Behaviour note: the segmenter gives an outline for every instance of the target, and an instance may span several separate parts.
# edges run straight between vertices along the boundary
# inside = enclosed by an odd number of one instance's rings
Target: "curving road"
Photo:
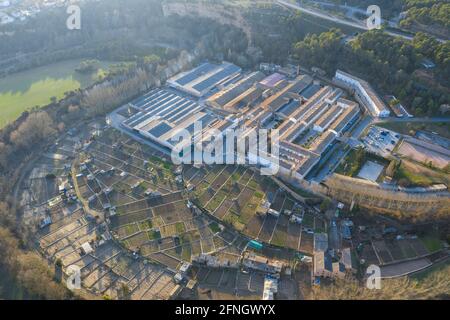
[[[320,11],[302,6],[297,3],[295,4],[287,1],[281,0],[275,0],[279,5],[283,6],[303,12],[308,14],[314,16],[334,22],[340,24],[352,27],[361,30],[365,31],[369,31],[366,25],[367,24],[354,22]],[[411,36],[396,32],[384,30],[386,34],[396,37],[400,37],[408,40],[412,40],[414,36]],[[444,39],[436,38],[440,42],[447,42]]]

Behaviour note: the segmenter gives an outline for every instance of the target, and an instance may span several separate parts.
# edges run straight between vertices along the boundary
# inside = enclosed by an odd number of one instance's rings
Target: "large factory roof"
[[[240,67],[230,63],[225,62],[220,64],[205,63],[192,70],[180,74],[168,80],[167,83],[172,87],[197,97],[203,96],[215,87],[228,81],[238,76],[242,70]]]

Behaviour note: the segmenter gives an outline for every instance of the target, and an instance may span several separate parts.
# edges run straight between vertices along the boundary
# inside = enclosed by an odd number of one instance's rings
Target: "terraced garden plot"
[[[246,225],[245,234],[253,238],[257,238],[262,227],[264,222],[265,217],[262,215],[254,215]]]
[[[367,265],[376,264],[374,265],[379,265],[380,263],[380,262],[377,257],[373,248],[372,245],[368,244],[364,245],[364,246],[362,250],[361,257],[365,260]]]
[[[406,258],[403,253],[403,252],[398,244],[398,242],[397,240],[393,240],[389,241],[387,239],[386,244],[386,245],[392,256],[394,260],[398,261],[402,260]]]
[[[191,262],[192,251],[191,246],[190,244],[183,244],[182,246],[181,259],[184,261]]]
[[[322,233],[327,231],[325,221],[322,220],[322,219],[315,217],[314,218],[314,231],[317,233]]]
[[[117,281],[119,281],[120,277],[113,272],[110,272],[101,278],[91,289],[94,292],[100,293],[104,296],[109,298],[110,299],[115,299],[117,296],[117,292],[113,285],[115,285]]]
[[[82,186],[84,187],[79,187],[79,190],[83,199],[88,199],[92,196],[95,195],[89,188],[87,185]]]
[[[218,236],[215,236],[213,237],[214,247],[217,249],[223,248],[229,245],[223,240],[223,239]]]
[[[221,204],[225,199],[227,196],[227,194],[221,190],[220,190],[208,201],[205,208],[210,212],[214,212]]]
[[[101,265],[103,264],[95,258],[91,263],[87,264],[86,266],[81,269],[81,278],[84,279]]]
[[[406,259],[410,259],[416,257],[416,252],[412,246],[410,245],[409,241],[405,240],[401,240],[397,242],[400,249],[402,252],[402,256]]]
[[[299,251],[307,253],[312,253],[314,248],[314,236],[311,234],[304,232],[302,232],[301,235],[301,239],[300,244]]]
[[[238,197],[237,202],[238,207],[236,208],[232,208],[234,209],[238,212],[236,213],[240,213],[240,208],[243,208],[249,201],[252,197],[254,193],[254,191],[253,190],[249,188],[245,188]]]
[[[140,232],[126,239],[127,247],[129,249],[133,251],[134,251],[140,248],[141,246],[151,240],[149,238],[146,232]]]
[[[211,184],[211,187],[216,191],[220,189],[225,182],[229,179],[230,175],[227,171],[228,170],[224,170]]]
[[[245,167],[241,166],[237,166],[236,170],[231,174],[231,181],[234,182],[239,182],[242,176],[245,172],[247,169]]]
[[[148,208],[147,201],[145,200],[138,200],[126,204],[122,206],[118,206],[116,209],[118,215],[125,214],[127,214],[139,211],[143,211],[143,210]]]
[[[161,236],[164,237],[169,237],[173,236],[178,235],[185,232],[186,231],[185,226],[183,222],[178,222],[173,224],[162,226],[160,228]]]
[[[147,202],[150,207],[157,206],[164,204],[168,204],[174,202],[179,201],[183,199],[183,194],[180,192],[173,192],[175,193],[171,193],[158,197],[153,197],[148,199]]]
[[[138,223],[139,230],[142,231],[147,231],[153,228],[153,223],[152,219],[148,219],[143,221],[142,221]]]
[[[278,192],[275,198],[275,200],[272,204],[271,207],[272,209],[277,211],[280,212],[282,211],[282,207],[283,207],[286,196],[283,194]]]
[[[145,274],[140,278],[143,279],[139,282],[133,290],[131,294],[131,299],[134,300],[139,300],[148,292],[152,293],[151,286],[163,275],[163,271],[159,270],[155,270],[149,269],[151,270],[146,270]]]
[[[253,175],[253,172],[249,169],[247,169],[243,175],[241,177],[239,181],[242,185],[246,185],[249,182]]]
[[[221,189],[228,194],[228,198],[231,199],[237,198],[242,192],[243,191],[245,187],[242,185],[236,182],[232,182],[232,180],[229,180],[226,185]]]
[[[204,169],[196,169],[194,170],[198,170],[196,175],[193,176],[189,181],[191,184],[196,185],[197,185],[207,176],[208,172]]]
[[[306,228],[314,229],[314,215],[307,213],[306,212],[303,216],[302,225]]]
[[[117,260],[117,264],[113,267],[113,272],[123,277],[128,280],[129,280],[134,277],[134,275],[138,274],[143,267],[143,265],[141,262],[134,260],[125,254],[120,256]]]
[[[148,208],[148,209],[139,210],[134,212],[124,213],[119,215],[115,215],[111,217],[110,218],[110,224],[113,229],[115,229],[127,224],[138,222],[149,219],[151,218],[154,224],[155,219],[153,218],[154,216],[152,209]]]
[[[39,234],[41,238],[42,238],[55,232],[59,229],[65,226],[70,223],[79,219],[84,215],[84,211],[83,209],[79,209],[71,214],[71,215],[66,216],[62,216],[62,212],[53,212],[51,215],[53,223],[45,228],[39,230]]]
[[[393,259],[384,241],[373,241],[373,244],[376,251],[378,255],[381,260],[382,264],[384,264],[389,263],[393,261]]]
[[[159,252],[160,250],[160,249],[157,242],[153,242],[153,241],[145,244],[140,247],[140,251],[142,256],[148,256],[153,253]]]
[[[225,241],[229,243],[233,241],[235,238],[235,236],[230,230],[224,229],[224,231],[220,233],[220,237],[225,240]]]
[[[86,224],[81,221],[82,220],[76,220],[67,225],[53,233],[40,239],[40,245],[43,249],[44,248],[50,245],[54,242],[66,237],[68,235],[77,229]]]
[[[183,178],[185,181],[189,181],[190,180],[198,173],[198,169],[197,169],[191,165],[184,165],[183,168]]]
[[[285,215],[281,215],[279,219],[274,234],[273,232],[273,237],[271,241],[271,244],[282,247],[287,247],[288,232],[289,218]],[[297,244],[296,247],[292,249],[297,249]]]
[[[174,239],[175,238],[170,237],[168,238],[162,238],[158,241],[159,243],[160,250],[166,250],[174,247],[178,245],[177,244]]]
[[[75,262],[71,263],[77,266],[81,269],[85,268],[86,267],[95,261],[95,260],[92,256],[88,255],[85,255]],[[63,266],[66,267],[70,264],[65,264],[63,260]]]
[[[209,238],[202,238],[201,240],[202,252],[205,254],[211,253],[215,251],[214,243],[211,237]]]
[[[235,229],[238,231],[243,232],[246,227],[245,223],[244,222],[241,217],[242,216],[237,215],[230,211],[224,218],[223,221],[229,224]]]
[[[439,250],[442,249],[442,243],[437,237],[427,236],[416,239],[411,239],[410,242],[411,246],[413,247],[419,257]]]
[[[161,217],[166,225],[171,224],[177,222],[181,220],[179,213],[178,214],[179,208],[178,203],[170,203],[172,204],[167,204],[153,208],[153,211],[155,215]],[[184,201],[181,201],[180,204],[185,205]]]
[[[107,261],[108,260],[114,256],[121,253],[122,251],[120,247],[110,241],[106,243],[105,243],[98,248],[96,248],[94,252],[90,254],[95,257],[99,260],[103,262]]]
[[[258,236],[259,239],[265,242],[269,243],[276,226],[278,220],[279,219],[270,215],[267,215],[265,219],[262,227],[260,232]]]
[[[167,254],[162,253],[158,252],[160,253],[153,253],[148,257],[172,269],[173,270],[177,270],[178,266],[181,262],[181,261],[173,257],[167,255]]]
[[[214,213],[215,216],[220,219],[223,219],[226,214],[227,214],[228,210],[232,207],[233,203],[233,202],[227,199],[216,209],[216,210]]]
[[[110,269],[104,265],[100,265],[97,269],[94,270],[82,280],[82,283],[84,287],[90,288],[94,286],[103,276],[110,272]]]
[[[216,270],[211,270],[207,275],[203,281],[206,284],[210,286],[218,286],[219,284],[219,282],[222,277],[224,271],[220,269]]]

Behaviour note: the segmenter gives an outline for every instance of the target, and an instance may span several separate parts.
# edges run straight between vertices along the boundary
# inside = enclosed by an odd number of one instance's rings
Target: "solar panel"
[[[291,114],[300,106],[300,102],[296,100],[293,100],[291,101],[280,108],[277,112],[281,113],[286,116],[292,115]]]
[[[213,64],[205,63],[190,72],[186,75],[175,81],[180,85],[183,86],[193,81],[203,75],[213,70],[219,66]]]
[[[234,65],[228,65],[227,67],[201,82],[195,85],[193,88],[199,92],[201,92],[208,88],[212,87],[216,84],[221,82],[228,77],[237,72],[241,72],[241,68],[238,67]]]
[[[148,132],[152,135],[158,138],[171,130],[173,128],[164,122],[162,122],[150,130]]]

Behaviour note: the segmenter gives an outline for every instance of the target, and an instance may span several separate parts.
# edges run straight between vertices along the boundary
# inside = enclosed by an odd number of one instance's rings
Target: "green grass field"
[[[70,60],[36,68],[10,75],[5,78],[0,79],[0,128],[19,117],[23,112],[37,106],[41,107],[50,103],[51,96],[59,99],[64,97],[64,93],[70,91],[88,86],[93,83],[97,75],[101,75],[104,69],[108,67],[111,63],[105,62],[100,62],[100,68],[97,74],[91,75],[83,75],[76,72],[75,69],[82,60]]]

